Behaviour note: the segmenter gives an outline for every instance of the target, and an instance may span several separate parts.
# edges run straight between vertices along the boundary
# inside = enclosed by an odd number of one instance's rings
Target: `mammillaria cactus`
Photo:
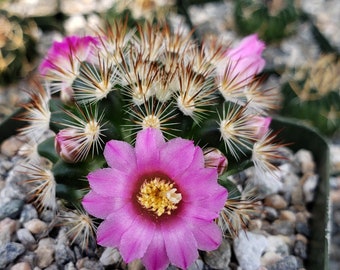
[[[103,220],[97,231],[97,242],[102,246],[118,247],[126,263],[140,257],[148,269],[164,269],[170,263],[182,268],[189,267],[198,256],[197,250],[213,250],[220,244],[222,235],[237,235],[238,231],[246,227],[253,200],[248,200],[232,181],[231,176],[253,165],[259,180],[275,176],[276,163],[281,157],[279,149],[282,145],[275,140],[275,133],[270,131],[268,114],[277,106],[277,91],[270,89],[263,89],[257,75],[263,69],[264,63],[261,54],[265,46],[255,35],[245,38],[237,47],[232,49],[217,43],[198,43],[182,29],[173,30],[167,25],[154,25],[146,23],[130,30],[123,21],[108,25],[95,36],[70,36],[54,44],[40,66],[42,85],[31,93],[31,99],[24,107],[26,111],[21,118],[29,124],[21,129],[21,135],[32,140],[31,145],[36,145],[41,158],[29,160],[26,168],[33,197],[42,209],[51,209],[57,212],[63,211],[57,200],[65,207],[75,206],[71,215],[65,214],[60,215],[67,225],[78,223],[78,232],[72,231],[72,240],[90,243],[94,232],[92,218]],[[71,217],[75,214],[82,218]]]

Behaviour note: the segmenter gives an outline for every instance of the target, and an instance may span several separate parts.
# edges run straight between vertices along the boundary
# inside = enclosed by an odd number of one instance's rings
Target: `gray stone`
[[[21,223],[25,223],[30,220],[37,218],[38,218],[38,213],[35,207],[31,204],[25,204],[23,207],[23,208],[20,215],[20,221]]]
[[[221,244],[220,245],[216,250],[208,252],[205,252],[203,256],[205,263],[214,269],[227,269],[230,262],[231,256],[231,247],[229,242],[225,239],[223,239]]]
[[[277,219],[278,217],[278,213],[276,209],[272,207],[268,206],[266,206],[265,205],[264,210],[265,219],[271,222]]]
[[[29,230],[25,228],[21,228],[23,229],[19,229],[16,234],[21,243],[27,248],[31,248],[35,243],[36,245],[36,241],[35,239]]]
[[[15,219],[19,216],[24,204],[24,201],[19,199],[13,199],[15,200],[11,200],[0,207],[0,220],[1,220],[7,217],[10,218]]]
[[[192,265],[188,267],[188,270],[203,270],[204,268],[204,263],[201,259],[197,259]]]
[[[6,218],[1,221],[0,222],[0,245],[3,245],[7,243],[11,242],[11,238],[14,232],[16,231],[17,227],[17,221],[9,218]]]
[[[314,174],[312,174],[305,180],[303,185],[302,187],[304,195],[305,201],[308,203],[313,201],[314,200],[315,190],[317,186],[319,179],[318,175]]]
[[[261,257],[268,244],[265,236],[251,232],[247,232],[241,231],[238,237],[234,240],[233,245],[234,252],[237,259],[239,263],[243,270],[258,270],[261,264]]]
[[[103,252],[100,258],[100,262],[105,266],[112,265],[117,263],[121,260],[122,260],[121,256],[119,252],[116,248],[106,248]]]
[[[306,243],[303,242],[303,241],[297,240],[299,241],[295,241],[294,247],[293,252],[294,250],[294,254],[302,259],[307,259],[307,247]]]
[[[272,233],[274,235],[279,235],[279,234],[288,236],[294,234],[295,230],[295,223],[291,222],[287,220],[275,220],[272,224],[270,228],[270,233]]]
[[[57,263],[60,267],[70,262],[75,262],[75,256],[71,249],[70,249],[68,240],[64,230],[62,228],[59,232],[56,245],[55,246],[55,259]]]
[[[285,257],[281,260],[272,265],[268,266],[267,267],[268,270],[294,270],[298,269],[299,265],[299,263],[295,256],[290,255]]]
[[[1,269],[5,268],[8,264],[12,263],[17,258],[25,252],[25,248],[22,244],[14,242],[10,242],[8,243],[0,246],[0,269]]]

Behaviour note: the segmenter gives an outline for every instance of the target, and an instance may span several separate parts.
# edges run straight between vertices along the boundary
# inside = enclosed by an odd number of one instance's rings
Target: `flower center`
[[[172,183],[167,180],[162,179],[157,177],[150,179],[146,179],[141,186],[139,193],[137,196],[138,201],[140,205],[148,210],[153,212],[159,217],[165,213],[170,215],[173,210],[177,209],[177,204],[182,200],[182,194],[178,193],[176,188],[174,188],[174,183]]]

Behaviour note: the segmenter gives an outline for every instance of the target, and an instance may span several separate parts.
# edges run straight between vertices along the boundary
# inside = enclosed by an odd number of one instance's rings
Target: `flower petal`
[[[173,224],[168,224],[162,223],[161,226],[167,254],[171,263],[178,267],[185,269],[189,267],[198,257],[197,244],[196,240],[193,234],[184,220],[176,220],[177,226],[173,226]]]
[[[170,178],[176,177],[177,175],[181,174],[189,167],[193,160],[195,152],[195,148],[193,142],[194,141],[187,140],[180,138],[176,138],[167,142],[161,150],[160,155],[161,165],[162,171],[165,171]]]
[[[155,232],[150,244],[147,250],[142,259],[143,263],[147,269],[152,270],[161,270],[166,269],[169,264],[169,259],[167,255],[164,241],[163,236],[161,231],[155,230]]]
[[[159,152],[160,148],[165,142],[162,133],[159,129],[153,128],[147,128],[147,129],[140,131],[137,135],[135,150],[137,158],[137,165],[140,172],[146,173],[159,170]]]
[[[113,168],[124,171],[130,171],[135,170],[136,166],[136,158],[135,154],[134,149],[131,145],[126,142],[122,141],[115,140],[111,140],[105,145],[104,154],[106,160],[108,164],[111,168]]]
[[[132,177],[119,170],[111,168],[103,168],[105,169],[100,169],[92,172],[87,176],[90,186],[95,192],[103,196],[117,197],[126,198],[130,198],[132,195],[134,187],[134,177]]]
[[[85,210],[90,214],[94,216],[99,218],[104,219],[110,214],[114,211],[122,207],[126,204],[126,200],[124,199],[115,198],[111,197],[104,197],[100,195],[93,191],[91,191],[87,194],[86,194],[82,200],[82,204]]]
[[[222,238],[222,234],[221,230],[217,225],[215,222],[206,222],[202,220],[198,219],[187,218],[186,221],[191,227],[192,228],[192,232],[197,242],[197,245],[198,249],[202,250],[209,251],[217,249],[220,244],[221,244]]]
[[[129,228],[125,232],[122,236],[120,244],[119,250],[125,262],[129,263],[130,262],[138,258],[142,258],[146,251],[153,237],[155,229],[155,225],[152,221],[147,220],[142,216],[137,216],[137,217]]]
[[[97,244],[108,247],[115,247],[119,248],[120,241],[122,236],[130,227],[136,217],[136,215],[134,212],[132,203],[127,203],[125,206],[114,212],[107,217],[99,226],[97,232]]]

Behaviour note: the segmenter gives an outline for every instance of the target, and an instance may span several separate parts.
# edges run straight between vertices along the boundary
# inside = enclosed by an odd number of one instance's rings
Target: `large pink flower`
[[[265,65],[265,59],[261,56],[265,48],[265,44],[263,41],[259,40],[257,34],[252,34],[242,39],[240,43],[235,47],[225,52],[225,57],[221,63],[217,67],[217,71],[220,76],[228,76],[228,81],[232,81],[239,84],[239,88],[247,84],[252,80],[254,76],[260,73],[263,69]]]
[[[198,250],[215,250],[221,242],[221,232],[214,221],[223,207],[227,198],[227,191],[217,183],[217,168],[205,168],[203,151],[189,140],[178,138],[165,142],[162,133],[157,129],[149,128],[138,132],[135,148],[125,142],[112,140],[106,144],[104,154],[109,168],[100,169],[89,174],[88,178],[91,190],[83,199],[83,206],[93,216],[104,219],[98,229],[97,240],[100,245],[118,248],[124,260],[128,263],[135,259],[140,258],[148,269],[165,269],[170,263],[181,268],[186,268],[191,265],[198,256]]]
[[[76,36],[67,36],[60,42],[54,42],[52,46],[49,50],[45,58],[39,66],[39,73],[47,78],[46,79],[54,82],[58,82],[58,84],[54,86],[54,91],[61,91],[62,97],[66,100],[72,96],[73,92],[71,86],[75,77],[79,74],[80,63],[83,61],[93,61],[94,54],[93,56],[94,45],[99,43],[96,38],[89,36],[80,37]]]

